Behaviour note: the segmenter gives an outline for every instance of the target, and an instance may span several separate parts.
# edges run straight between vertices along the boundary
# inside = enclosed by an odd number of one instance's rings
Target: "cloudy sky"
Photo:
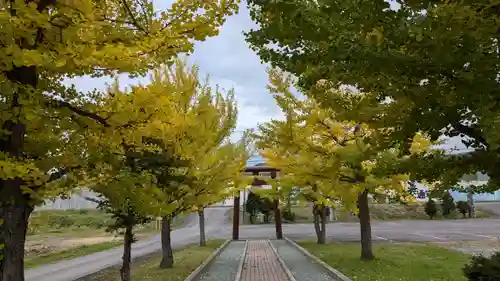
[[[239,110],[237,130],[232,139],[237,139],[242,130],[254,127],[258,124],[274,118],[282,119],[283,116],[266,88],[267,82],[266,65],[261,64],[259,57],[250,49],[244,39],[243,32],[255,26],[250,18],[248,9],[242,3],[239,13],[228,18],[225,24],[222,28],[219,36],[210,38],[205,41],[196,44],[194,53],[190,56],[189,61],[198,65],[202,76],[210,75],[210,83],[226,89],[234,88]],[[80,90],[105,89],[105,84],[111,81],[107,79],[80,78],[72,81]],[[461,149],[465,148],[458,139],[447,140],[443,148],[456,148]],[[157,0],[156,9],[167,9],[173,0]],[[136,84],[139,80],[132,80],[123,75],[120,80],[121,86]],[[390,3],[393,8],[397,8],[394,3]]]

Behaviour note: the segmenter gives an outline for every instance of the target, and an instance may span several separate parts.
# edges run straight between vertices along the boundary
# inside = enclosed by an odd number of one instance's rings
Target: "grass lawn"
[[[429,219],[424,210],[424,206],[421,204],[411,204],[406,206],[401,204],[370,204],[370,211],[371,219],[377,221],[403,220],[410,219],[416,219],[427,220]],[[296,222],[302,223],[311,222],[313,221],[312,210],[312,206],[293,206],[292,209],[296,216]],[[336,220],[343,222],[355,222],[359,221],[357,217],[346,211],[343,206],[339,206],[336,211]],[[435,219],[462,219],[462,215],[457,212],[455,212],[446,218],[441,215],[440,207],[438,205],[438,215]],[[485,211],[477,209],[476,212],[476,218],[486,218],[491,216],[491,214]]]
[[[65,235],[70,232],[76,236],[86,236],[94,232],[99,232],[104,233],[104,231],[109,224],[113,222],[111,215],[99,210],[91,209],[93,210],[47,210],[34,212],[30,218],[28,233],[29,236],[42,235]],[[136,232],[140,233],[157,231],[156,222],[154,221],[136,228]],[[184,226],[184,219],[186,215],[180,213],[174,220],[172,227],[177,228]]]
[[[373,261],[362,261],[359,259],[360,251],[360,245],[357,243],[333,243],[326,245],[318,245],[314,242],[304,241],[299,244],[331,266],[349,277],[353,280],[372,281],[464,281],[467,279],[463,276],[462,269],[469,260],[471,256],[451,250],[423,244],[374,244],[374,253],[377,259]]]
[[[106,250],[122,245],[122,242],[109,242],[105,243],[101,243],[89,245],[84,245],[71,249],[35,256],[25,259],[25,268],[31,268],[42,265],[54,263],[66,259],[70,259],[82,256],[89,254]]]
[[[208,240],[206,246],[202,247],[198,245],[192,245],[182,248],[174,250],[174,268],[170,269],[160,269],[159,265],[161,258],[158,253],[144,259],[140,259],[136,262],[132,264],[132,280],[137,281],[182,281],[193,271],[220,246],[221,246],[224,240]],[[120,281],[119,268],[114,267],[100,272],[94,275],[90,276],[88,280],[97,281]]]
[[[406,205],[400,204],[370,203],[370,216],[373,221],[413,220],[430,220],[424,210],[424,204],[416,203]],[[291,207],[292,211],[295,215],[295,221],[290,223],[313,223],[312,204],[306,204],[304,205],[295,205]],[[359,222],[358,218],[342,206],[338,206],[334,214],[335,217],[333,222]],[[438,207],[438,213],[435,219],[463,219],[461,214],[455,211],[447,217],[442,216],[439,204]],[[478,208],[476,211],[476,218],[487,218],[492,216],[492,213]],[[251,224],[247,213],[245,213],[244,218],[241,222],[243,224]],[[233,213],[231,211],[228,215],[229,220],[232,220]],[[272,217],[270,221],[274,221]]]

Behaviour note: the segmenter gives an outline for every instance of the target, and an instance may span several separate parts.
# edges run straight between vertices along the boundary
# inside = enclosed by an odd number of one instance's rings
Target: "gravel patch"
[[[440,243],[435,243],[439,246],[462,252],[467,254],[476,255],[482,255],[486,257],[490,256],[494,253],[500,251],[500,240],[494,239],[496,240],[489,240],[469,242],[462,242]]]
[[[217,256],[202,270],[198,276],[194,278],[194,281],[234,281],[239,267],[240,262],[245,246],[245,241],[233,241],[228,244],[223,251]]]
[[[310,259],[309,257],[305,255],[299,250],[284,240],[272,240],[271,242],[277,250],[278,254],[282,259],[296,280],[305,281],[341,281],[323,266]]]

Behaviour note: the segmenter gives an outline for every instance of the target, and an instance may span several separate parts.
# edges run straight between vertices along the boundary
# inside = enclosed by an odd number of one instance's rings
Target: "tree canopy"
[[[357,194],[364,189],[368,189],[373,193],[393,190],[397,193],[406,195],[407,190],[403,183],[408,178],[401,173],[398,166],[406,157],[396,148],[387,149],[378,144],[386,138],[384,131],[371,128],[366,124],[337,120],[336,116],[343,113],[338,113],[330,109],[321,108],[318,103],[311,99],[299,100],[290,92],[291,78],[276,70],[270,70],[271,85],[269,87],[279,106],[286,115],[286,121],[273,120],[260,126],[259,131],[255,136],[257,140],[257,146],[262,150],[262,154],[271,166],[280,169],[282,180],[289,181],[288,177],[293,178],[296,184],[302,187],[311,186],[312,190],[307,191],[311,197],[319,201],[340,199],[349,207],[356,209]],[[419,153],[426,152],[430,145],[427,138],[417,135],[412,149],[412,153]],[[284,186],[293,186],[288,183]]]
[[[305,1],[286,0],[280,1],[248,1],[252,17],[259,26],[247,33],[247,40],[264,61],[296,75],[299,79],[299,86],[308,89],[319,86],[318,81],[326,82],[327,88],[335,90],[347,86],[356,88],[365,94],[365,102],[371,105],[345,117],[349,120],[366,123],[373,127],[391,127],[391,141],[399,144],[401,149],[408,150],[415,132],[426,132],[434,142],[442,135],[449,137],[461,136],[463,144],[475,152],[458,155],[451,155],[444,161],[439,161],[443,174],[434,173],[432,177],[453,185],[464,173],[485,172],[491,177],[490,185],[494,190],[497,185],[498,146],[497,121],[499,114],[496,106],[498,99],[498,5],[485,1],[396,1],[391,4],[387,1]],[[339,101],[332,92],[322,90],[306,92],[324,107],[337,108]]]
[[[27,188],[37,191],[53,178],[60,176],[54,169],[66,170],[81,165],[81,153],[71,153],[82,149],[74,146],[83,142],[77,133],[67,134],[95,122],[106,127],[121,117],[115,116],[110,120],[94,111],[96,100],[100,100],[99,93],[80,93],[75,88],[64,83],[64,79],[84,75],[96,77],[127,72],[131,75],[140,75],[174,57],[179,53],[192,51],[194,42],[216,35],[226,16],[236,11],[237,7],[235,1],[205,1],[201,3],[175,2],[167,11],[156,11],[151,1],[141,0],[113,1],[7,1],[0,4],[0,24],[5,30],[1,46],[2,75],[0,80],[3,99],[1,112],[4,132],[0,146],[2,153],[3,179],[18,177],[25,180]]]
[[[371,232],[368,199],[368,194],[387,194],[403,201],[414,200],[407,187],[409,176],[405,168],[410,166],[413,155],[426,155],[432,143],[424,134],[418,132],[412,139],[409,153],[405,153],[397,146],[387,147],[391,129],[372,127],[367,123],[346,120],[337,116],[355,113],[362,109],[364,93],[354,94],[340,90],[335,91],[337,99],[344,103],[345,107],[327,108],[321,107],[317,101],[311,98],[300,100],[290,90],[292,83],[291,76],[277,70],[269,70],[271,85],[268,87],[285,116],[285,121],[273,120],[260,126],[259,132],[255,134],[257,146],[263,150],[262,155],[267,159],[268,164],[280,170],[281,176],[273,185],[274,197],[281,194],[280,183],[289,190],[293,186],[300,187],[303,198],[314,203],[315,218],[317,212],[322,213],[322,219],[324,224],[325,207],[341,202],[347,209],[359,214],[361,224],[362,258],[373,259],[371,247]],[[317,233],[323,233],[323,238],[318,237],[318,243],[324,243],[324,231],[317,229]]]
[[[61,191],[58,179],[72,180],[75,176],[69,174],[77,169],[90,170],[86,163],[92,162],[83,131],[99,126],[110,135],[116,136],[111,129],[118,126],[127,127],[135,125],[126,123],[127,118],[118,115],[119,109],[111,107],[102,112],[97,111],[102,104],[108,102],[112,105],[122,105],[122,102],[106,100],[99,92],[82,93],[67,82],[67,78],[86,76],[99,77],[127,73],[133,77],[146,74],[149,70],[168,63],[180,53],[192,52],[194,43],[217,34],[226,17],[237,11],[238,0],[210,1],[174,1],[168,9],[158,10],[151,0],[68,1],[62,0],[27,1],[14,0],[0,2],[0,25],[3,31],[0,37],[0,114],[2,130],[0,140],[0,243],[0,281],[24,280],[23,254],[15,249],[24,248],[25,232],[29,216],[35,204],[42,202],[42,198],[57,195]],[[144,118],[144,112],[133,112],[132,117]],[[123,101],[131,97],[119,96]],[[110,152],[122,149],[121,145]]]
[[[245,157],[236,153],[244,148],[224,143],[233,130],[236,120],[236,107],[232,91],[225,95],[217,89],[213,91],[211,87],[200,80],[197,67],[189,67],[182,60],[177,60],[174,65],[161,68],[153,73],[150,84],[134,86],[130,90],[120,91],[117,83],[111,88],[101,104],[97,105],[96,111],[107,120],[108,126],[87,130],[87,138],[94,146],[90,156],[95,164],[91,172],[97,173],[98,180],[104,181],[106,186],[120,179],[119,175],[123,174],[128,183],[140,182],[145,186],[138,191],[151,198],[143,201],[146,213],[162,216],[182,212],[192,207],[181,204],[181,199],[190,202],[186,197],[198,198],[207,191],[209,183],[206,179],[201,180],[199,174],[206,174],[208,169],[217,174],[213,165],[223,163],[218,167],[224,172],[223,177],[231,177],[231,169],[226,170],[222,168],[238,167]],[[171,207],[173,202],[178,202],[176,210],[164,209]],[[232,163],[222,157],[236,157]],[[124,190],[123,194],[127,196],[131,193]]]

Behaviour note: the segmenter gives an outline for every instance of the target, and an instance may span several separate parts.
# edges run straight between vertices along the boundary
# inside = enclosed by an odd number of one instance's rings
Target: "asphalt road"
[[[474,220],[401,221],[393,222],[372,222],[372,234],[374,242],[441,242],[474,241],[498,239],[500,235],[500,219],[478,219]],[[120,248],[110,250],[35,268],[26,271],[26,281],[72,281],[120,263],[122,251]],[[225,208],[216,208],[206,213],[208,238],[231,238],[231,226],[227,224],[227,214]],[[327,230],[328,241],[359,241],[359,223],[333,223],[328,225]],[[174,248],[197,242],[199,238],[197,221],[193,218],[188,222],[187,227],[173,231],[172,236],[172,244]],[[270,239],[275,238],[275,232],[274,225],[246,225],[240,227],[240,239]],[[291,224],[283,226],[284,235],[293,239],[316,238],[312,224]],[[159,251],[161,247],[159,237],[155,237],[151,240],[134,243],[132,254],[134,258]]]
[[[415,220],[387,222],[372,222],[372,237],[374,242],[448,242],[475,241],[499,239],[500,235],[500,219],[477,219],[473,220],[457,220],[415,221]],[[360,238],[359,224],[355,223],[333,223],[327,225],[327,239],[331,241],[348,242],[357,242]],[[314,227],[310,224],[293,224],[283,226],[284,235],[293,239],[315,239]],[[266,225],[264,226],[242,226],[240,232],[241,239],[252,238],[267,238],[275,236],[275,230],[273,225]]]

